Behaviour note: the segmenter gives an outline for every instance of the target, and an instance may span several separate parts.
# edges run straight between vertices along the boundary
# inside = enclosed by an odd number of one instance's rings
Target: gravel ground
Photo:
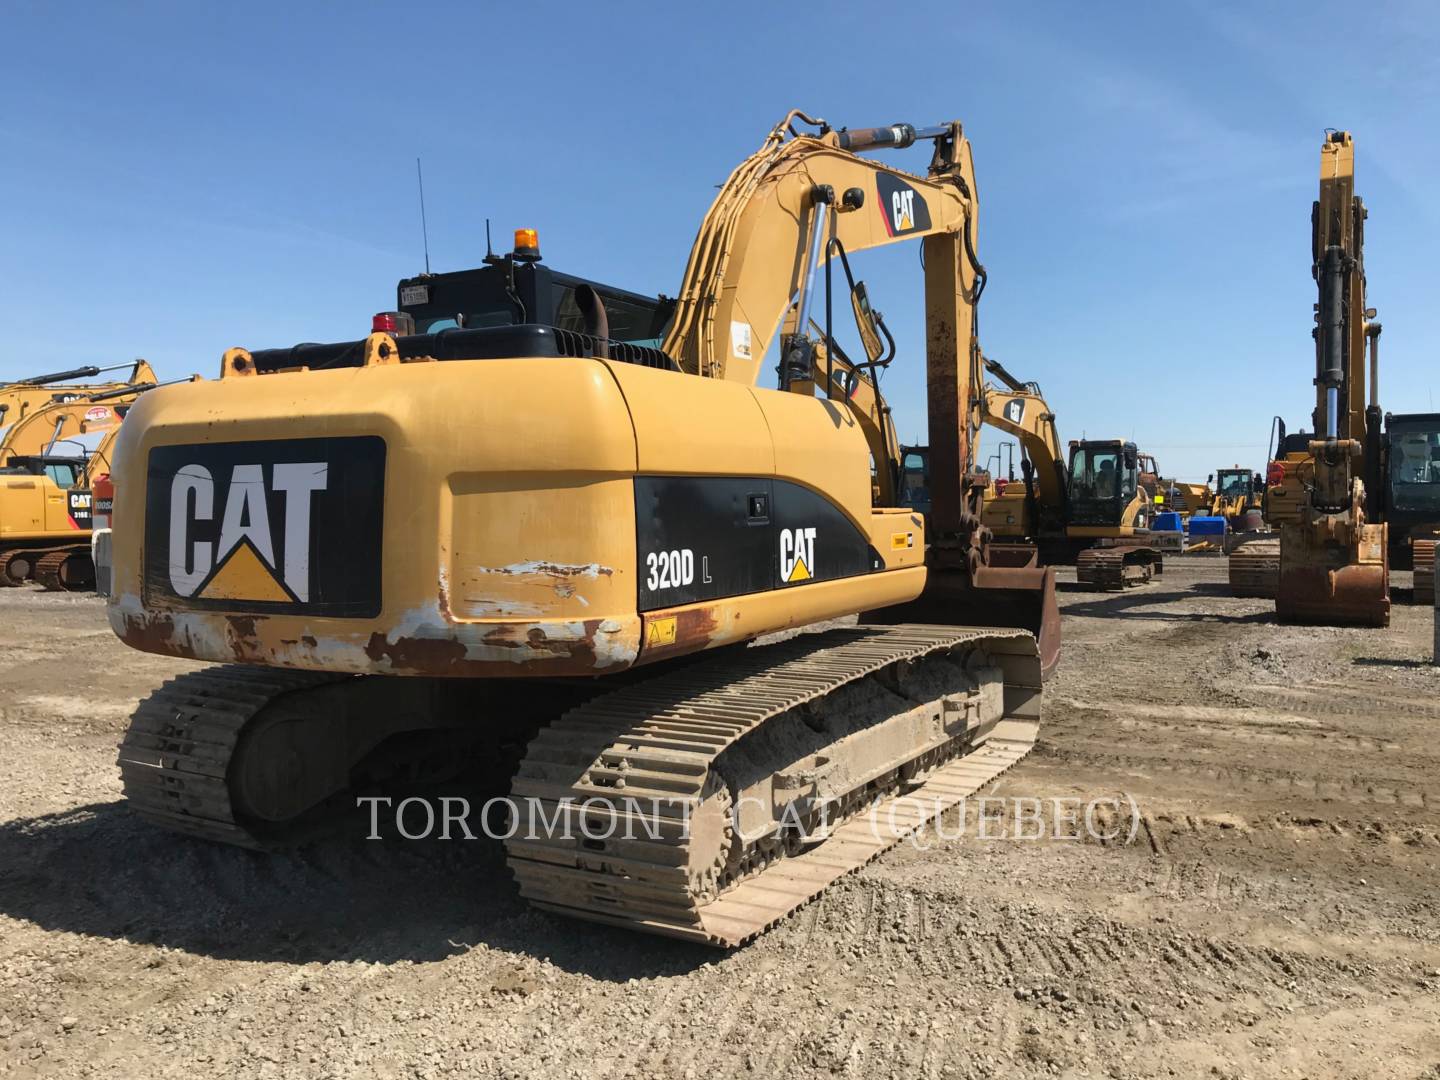
[[[1123,596],[1063,591],[1065,650],[1037,750],[991,790],[1012,800],[947,822],[947,834],[895,849],[747,948],[727,954],[554,919],[526,910],[492,842],[365,842],[362,829],[286,856],[264,856],[170,837],[132,819],[120,798],[114,750],[134,702],[166,676],[198,665],[129,653],[110,636],[97,599],[0,589],[0,1032],[0,1075],[7,1077],[613,1077],[1354,1076],[1440,1079],[1440,673],[1430,667],[1431,613],[1397,604],[1389,631],[1278,628],[1264,603],[1225,596],[1223,559],[1171,559],[1162,582]],[[1027,797],[1138,807],[1133,838],[1126,814],[1094,819],[1114,840],[1074,839],[1048,815],[1049,839],[1017,839],[1012,811]]]

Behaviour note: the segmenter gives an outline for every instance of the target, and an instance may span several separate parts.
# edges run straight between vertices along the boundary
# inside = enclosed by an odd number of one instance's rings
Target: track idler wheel
[[[36,560],[34,553],[26,551],[13,551],[0,556],[0,587],[14,587],[23,585],[32,578]]]

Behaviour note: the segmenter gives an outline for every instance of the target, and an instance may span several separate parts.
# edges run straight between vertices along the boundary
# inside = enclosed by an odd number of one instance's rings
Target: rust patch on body
[[[163,655],[170,655],[190,659],[201,659],[185,640],[176,636],[173,618],[169,614],[159,613],[147,617],[124,616],[124,629],[120,635],[125,644],[141,651]]]
[[[377,664],[388,660],[392,667],[426,673],[441,674],[449,673],[456,665],[465,662],[466,652],[464,644],[451,639],[401,637],[392,642],[381,632],[373,632],[364,650],[368,658]]]
[[[597,577],[601,576],[610,577],[614,572],[613,568],[596,564],[557,564],[549,562],[534,562],[495,568],[482,568],[477,572],[512,576],[541,575],[563,577],[586,576]]]
[[[227,635],[234,658],[238,663],[263,658],[264,650],[256,635],[256,616],[226,615],[225,619],[232,633]]]
[[[644,616],[642,635],[642,651],[637,663],[645,663],[700,651],[711,646],[720,627],[718,607],[701,607],[677,611],[669,614],[653,613]],[[652,628],[660,628],[670,619],[674,620],[673,637],[667,626],[660,635],[652,634]]]

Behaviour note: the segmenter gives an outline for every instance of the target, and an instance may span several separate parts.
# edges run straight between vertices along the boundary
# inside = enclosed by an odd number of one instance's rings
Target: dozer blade
[[[1027,629],[1037,640],[1043,680],[1049,680],[1059,661],[1061,640],[1055,568],[1039,565],[1035,547],[1018,545],[989,545],[990,564],[978,567],[972,572],[961,569],[931,568],[924,593],[910,603],[862,614],[862,621],[882,623],[918,623],[953,626],[988,626]]]
[[[1387,627],[1390,619],[1389,579],[1383,526],[1364,526],[1365,532],[1359,547],[1373,556],[1354,562],[1350,547],[1334,543],[1316,547],[1306,543],[1304,531],[1286,529],[1282,537],[1276,612],[1281,622],[1344,626]]]

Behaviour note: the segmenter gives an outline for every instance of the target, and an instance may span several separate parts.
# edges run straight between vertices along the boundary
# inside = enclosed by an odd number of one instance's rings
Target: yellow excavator
[[[8,383],[0,382],[0,439],[6,430],[24,419],[34,410],[83,396],[117,389],[121,386],[155,382],[156,378],[151,366],[144,359],[137,359],[133,363],[106,367],[87,366],[27,378]],[[123,382],[97,383],[73,383],[77,379],[91,379],[104,373],[128,369],[129,377]]]
[[[984,423],[1015,438],[1021,449],[1021,478],[1017,481],[1012,477],[994,481],[984,509],[985,522],[996,537],[1011,542],[1033,543],[1040,547],[1041,561],[1049,564],[1065,560],[1050,549],[1053,540],[1064,535],[1068,479],[1065,466],[1065,454],[1056,425],[1055,415],[1043,396],[1038,383],[1018,379],[996,361],[986,358],[986,371],[999,381],[985,385],[982,402]]]
[[[1078,583],[1095,589],[1118,590],[1147,583],[1163,572],[1163,554],[1147,541],[1156,476],[1155,460],[1124,440],[1072,440],[1065,455],[1053,413],[1035,382],[1021,382],[996,361],[984,358],[985,371],[999,382],[985,385],[977,399],[982,422],[1015,437],[1022,448],[1020,482],[993,480],[983,511],[984,523],[1002,544],[991,545],[994,552],[1013,547],[1021,563],[1033,548],[1043,565],[1076,564]],[[905,497],[913,507],[929,508],[915,500],[915,493],[928,491],[928,448],[916,446],[905,448]]]
[[[69,394],[27,412],[24,418],[6,428],[0,440],[0,586],[16,586],[33,580],[52,590],[89,589],[95,582],[90,549],[90,527],[71,492],[81,483],[91,454],[106,445],[135,399],[158,386],[146,365],[151,380],[81,395]]]
[[[293,841],[374,786],[454,768],[469,750],[494,759],[505,738],[529,735],[509,796],[519,823],[506,845],[523,896],[556,913],[724,946],[745,942],[1023,757],[1037,736],[1042,676],[1059,651],[1053,570],[992,563],[973,451],[981,364],[975,312],[987,278],[976,251],[977,193],[969,143],[959,123],[841,130],[794,111],[726,181],[701,225],[662,344],[612,336],[602,286],[544,272],[534,231],[518,230],[513,253],[487,262],[495,305],[460,310],[436,333],[373,332],[363,340],[224,355],[220,380],[147,393],[130,412],[116,445],[112,627],[127,644],[150,652],[226,663],[170,681],[139,706],[119,754],[126,799],[143,818],[192,836],[260,849]],[[932,501],[929,522],[896,500],[901,465],[878,389],[884,331],[862,282],[839,283],[847,253],[917,239],[923,248]],[[831,325],[837,297],[854,315],[866,358],[842,362]],[[920,143],[933,148],[923,177],[859,154]],[[865,621],[741,648],[757,637],[867,611]],[[535,321],[543,312],[579,312],[585,329]],[[773,345],[779,385],[761,386]],[[468,424],[438,424],[462,404]]]
[[[1307,448],[1312,463],[1298,520],[1281,525],[1276,612],[1281,621],[1349,625],[1387,626],[1390,614],[1388,536],[1379,512],[1383,502],[1381,411],[1377,402],[1379,325],[1367,303],[1363,248],[1364,203],[1354,191],[1354,143],[1348,131],[1329,132],[1321,148],[1320,195],[1312,210],[1312,274],[1319,288],[1314,337],[1316,357],[1314,435]],[[1371,364],[1369,405],[1365,402],[1367,345]]]
[[[1299,523],[1302,506],[1307,503],[1313,472],[1313,462],[1308,448],[1313,436],[1304,431],[1288,434],[1283,418],[1275,416],[1272,421],[1267,452],[1267,469],[1261,493],[1261,509],[1265,530],[1253,536],[1232,536],[1233,547],[1228,552],[1228,578],[1231,594],[1237,597],[1275,599],[1278,590],[1280,546],[1278,532],[1287,523]]]

